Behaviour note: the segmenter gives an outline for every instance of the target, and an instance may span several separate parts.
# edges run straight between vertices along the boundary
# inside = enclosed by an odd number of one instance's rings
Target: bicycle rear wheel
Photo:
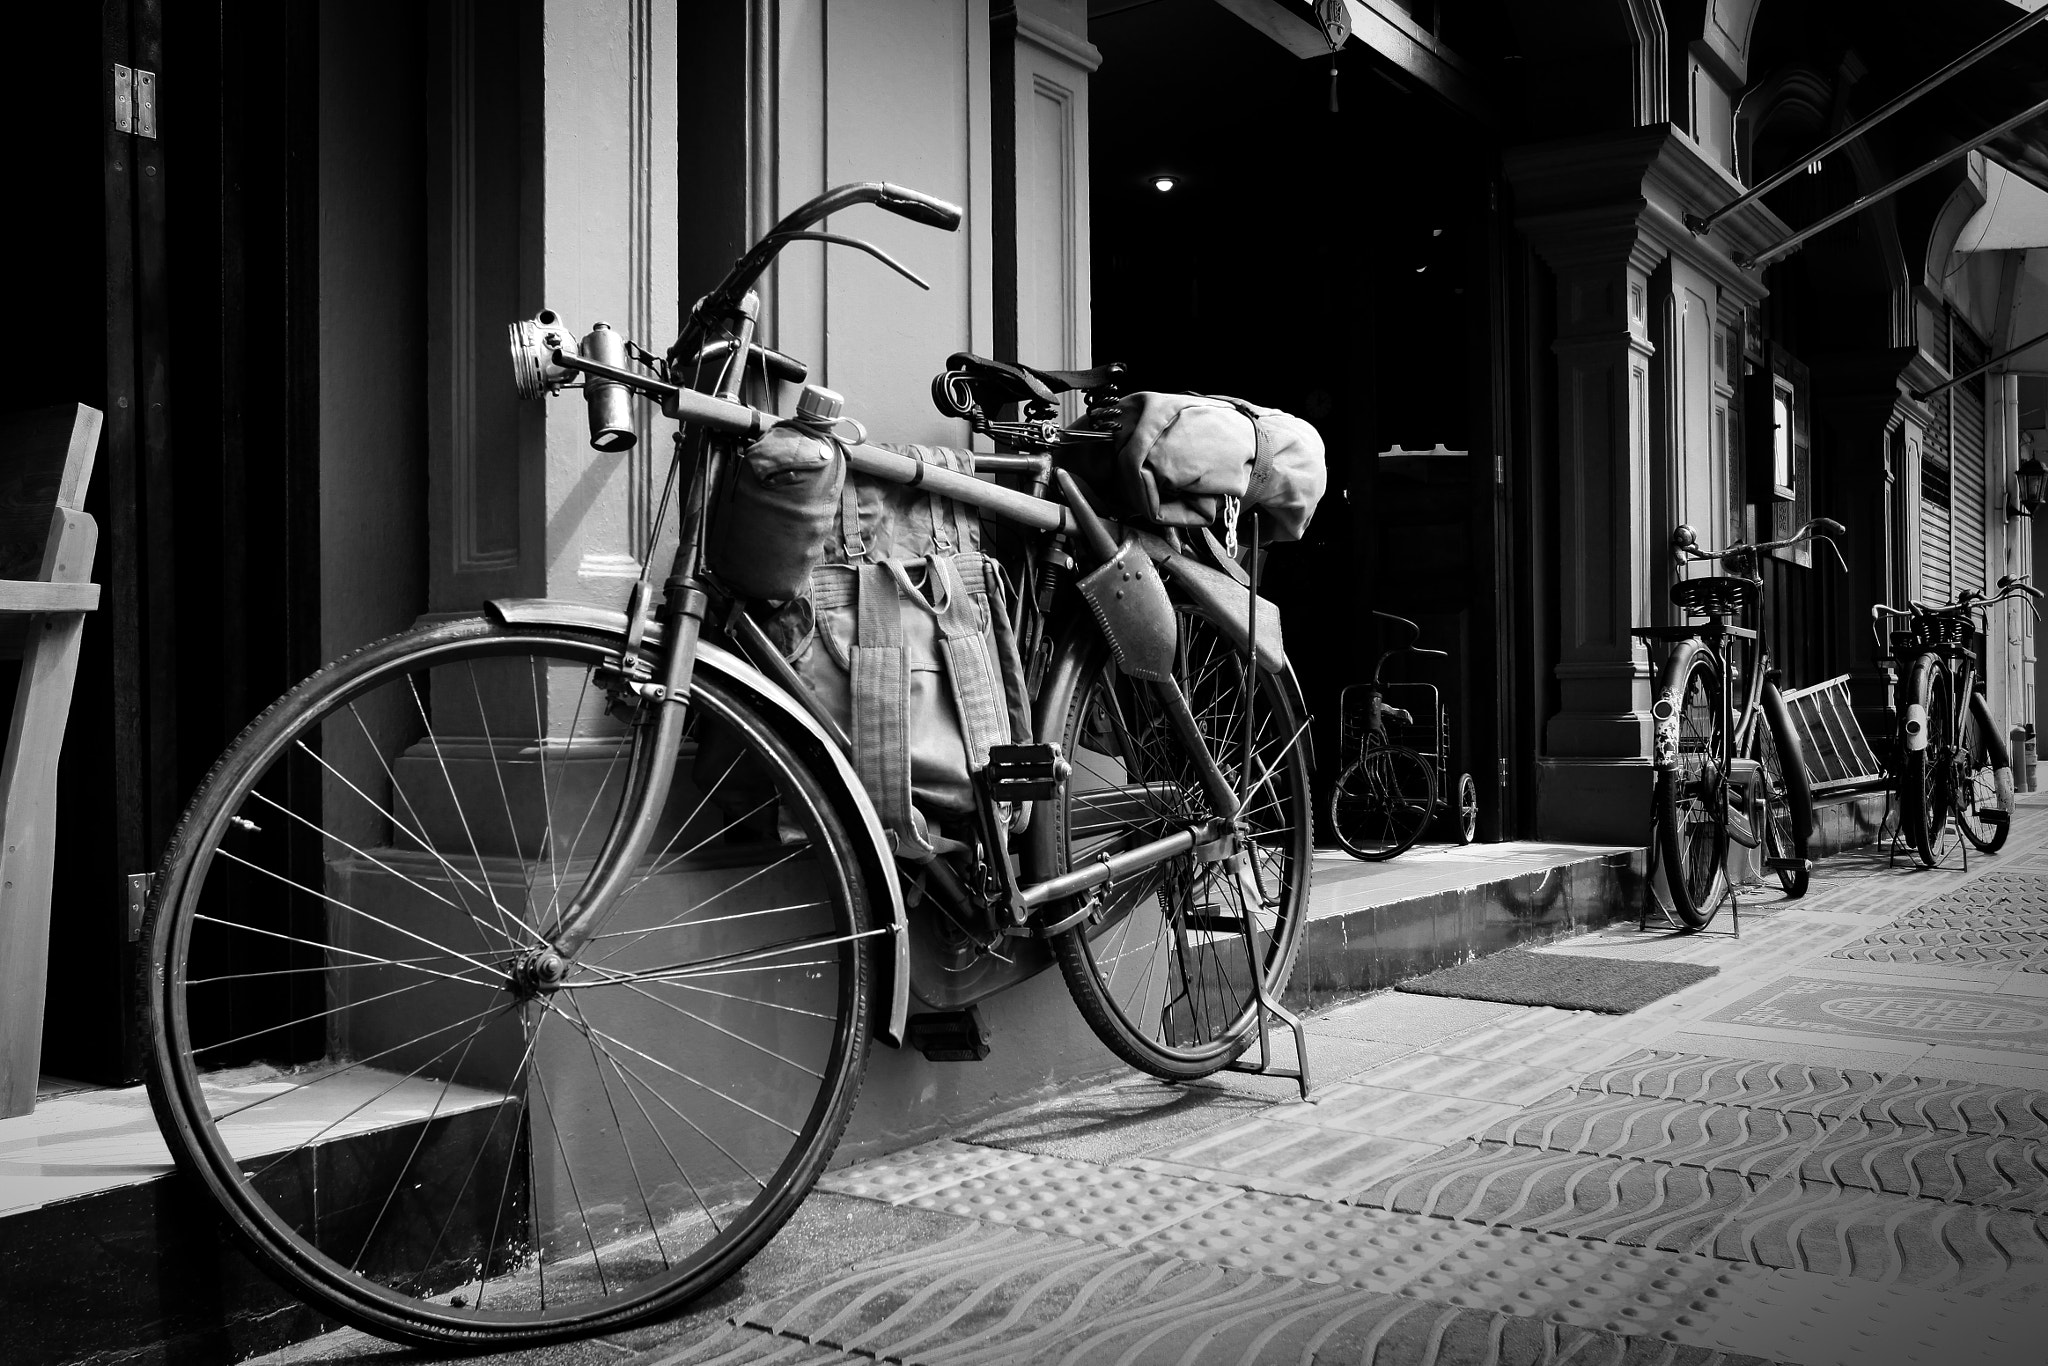
[[[1796,735],[1792,732],[1788,710],[1776,683],[1764,682],[1760,708],[1762,724],[1754,726],[1753,752],[1763,771],[1767,785],[1770,817],[1765,830],[1766,857],[1803,862],[1807,860],[1812,818],[1810,784]],[[1775,870],[1787,898],[1801,898],[1809,888],[1810,877],[1807,868],[1781,866]]]
[[[1331,832],[1348,854],[1365,861],[1384,861],[1397,856],[1415,844],[1430,824],[1436,801],[1436,780],[1431,765],[1418,752],[1405,747],[1369,744],[1332,786],[1327,809]]]
[[[547,962],[548,941],[586,878],[644,752],[635,697],[604,686],[616,639],[574,630],[495,626],[480,619],[429,627],[373,645],[313,676],[255,720],[215,766],[170,842],[146,930],[152,1100],[173,1153],[205,1186],[247,1248],[292,1288],[337,1318],[396,1340],[471,1348],[541,1342],[617,1328],[680,1305],[746,1262],[788,1217],[823,1168],[858,1097],[867,1044],[871,930],[861,879],[827,792],[779,729],[701,662],[692,691],[688,742],[652,857],[592,940],[559,972]]]
[[[1919,655],[1907,676],[1905,723],[1909,728],[1916,723],[1921,727],[1917,738],[1909,732],[1899,779],[1901,832],[1924,866],[1936,867],[1947,848],[1948,821],[1954,785],[1951,687],[1947,667],[1934,655]]]
[[[1259,988],[1277,1000],[1292,970],[1307,906],[1311,866],[1312,815],[1303,720],[1291,677],[1254,669],[1256,687],[1249,687],[1243,659],[1202,619],[1183,612],[1178,678],[1226,776],[1240,793],[1247,709],[1254,723],[1253,778],[1236,850],[1219,859],[1190,851],[1102,889],[1094,917],[1050,941],[1072,997],[1100,1040],[1130,1065],[1170,1080],[1206,1076],[1234,1061],[1254,1038]],[[1033,817],[1027,865],[1036,881],[1199,824],[1211,813],[1193,755],[1183,747],[1149,686],[1123,676],[1102,637],[1092,630],[1069,640],[1055,660],[1041,706],[1041,733],[1060,742],[1073,770],[1056,798],[1041,804]]]
[[[1695,645],[1681,647],[1668,664],[1660,704],[1669,704],[1678,733],[1673,766],[1659,772],[1654,795],[1659,855],[1673,911],[1685,928],[1700,929],[1712,921],[1726,892],[1726,858],[1729,839],[1728,780],[1729,738],[1723,725],[1722,676],[1714,656]]]
[[[1958,828],[1974,847],[1985,853],[1996,853],[2003,847],[2009,832],[2010,815],[2014,806],[2009,747],[1994,721],[1983,695],[1973,693],[1957,748],[1957,777],[1954,804]]]

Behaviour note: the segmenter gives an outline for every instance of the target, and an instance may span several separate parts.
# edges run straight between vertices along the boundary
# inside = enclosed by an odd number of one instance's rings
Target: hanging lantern
[[[1332,114],[1339,112],[1337,54],[1343,47],[1351,32],[1351,23],[1345,0],[1316,0],[1315,17],[1323,31],[1332,53],[1329,93],[1329,109]]]
[[[2032,517],[2048,495],[2048,467],[2030,452],[2016,469],[2016,510],[2018,515]]]

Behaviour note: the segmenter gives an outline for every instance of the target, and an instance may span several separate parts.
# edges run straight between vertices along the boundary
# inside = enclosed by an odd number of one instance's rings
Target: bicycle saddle
[[[942,381],[959,376],[985,410],[1012,403],[1038,401],[1050,403],[1059,394],[1079,390],[1093,390],[1117,383],[1126,369],[1122,363],[1106,363],[1081,372],[1043,369],[1016,362],[999,361],[964,353],[955,353],[947,359],[947,375],[940,377]]]

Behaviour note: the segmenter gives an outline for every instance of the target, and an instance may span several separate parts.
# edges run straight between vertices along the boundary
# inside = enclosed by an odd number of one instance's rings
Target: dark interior
[[[1327,442],[1331,486],[1302,545],[1277,547],[1266,563],[1264,592],[1283,608],[1289,652],[1314,715],[1318,781],[1336,777],[1340,689],[1368,677],[1380,643],[1373,608],[1419,620],[1423,644],[1449,650],[1449,660],[1398,659],[1387,678],[1437,683],[1451,709],[1452,775],[1494,751],[1492,496],[1496,417],[1488,380],[1491,219],[1497,203],[1491,151],[1442,100],[1409,87],[1373,54],[1354,47],[1339,59],[1334,113],[1330,59],[1300,59],[1220,6],[1163,4],[1097,15],[1089,31],[1104,60],[1091,82],[1094,361],[1123,360],[1131,388],[1227,393],[1313,421]],[[1393,448],[1466,452],[1463,458],[1379,461]]]

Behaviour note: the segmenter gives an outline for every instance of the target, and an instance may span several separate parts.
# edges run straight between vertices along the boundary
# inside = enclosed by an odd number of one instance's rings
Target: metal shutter
[[[1931,418],[1923,435],[1921,457],[1920,540],[1919,552],[1920,566],[1919,600],[1935,604],[1948,602],[1953,595],[1950,503],[1952,499],[1948,433],[1950,400],[1953,389],[1930,399]]]
[[[1963,382],[1950,391],[1950,454],[1952,493],[1950,513],[1952,552],[1951,575],[1953,589],[1986,587],[1986,381],[1981,378]],[[1963,321],[1951,313],[1951,374],[1962,374],[1983,364],[1988,358],[1988,350]]]

